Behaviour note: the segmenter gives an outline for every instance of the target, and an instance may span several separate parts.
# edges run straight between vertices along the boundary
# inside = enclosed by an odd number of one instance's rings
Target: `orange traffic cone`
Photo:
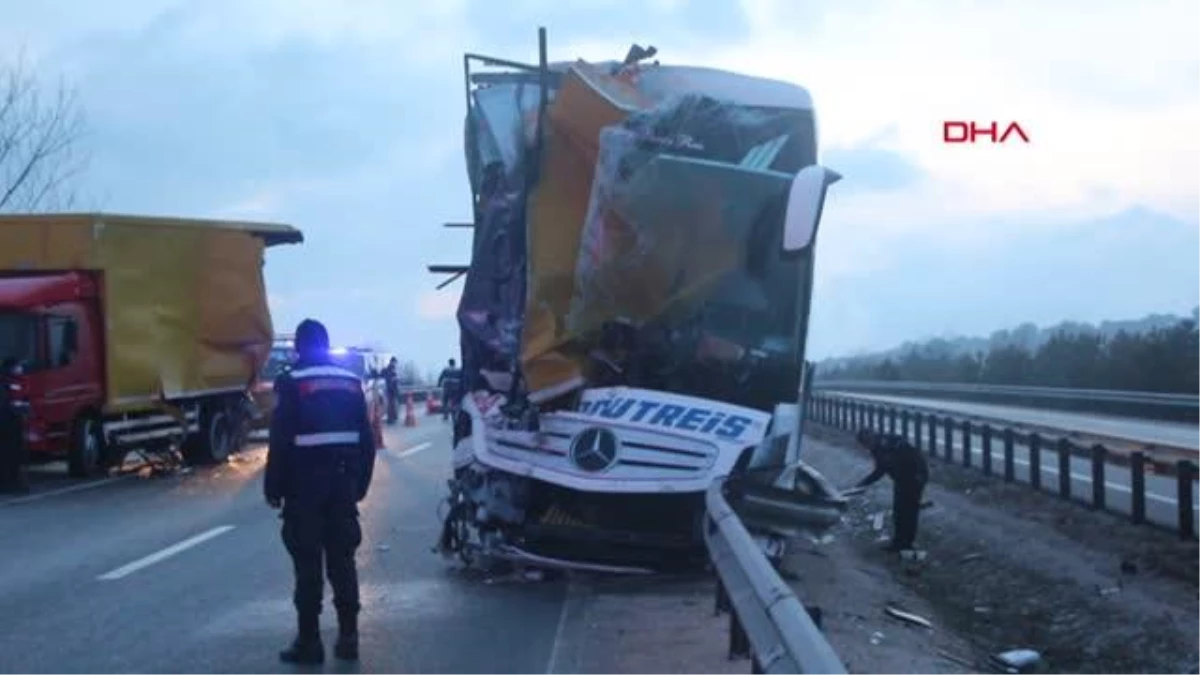
[[[406,395],[406,408],[404,424],[407,427],[415,427],[417,424],[415,416],[413,400],[411,391]]]
[[[435,414],[434,403],[434,397],[432,392],[427,392],[425,397],[426,403],[426,414],[431,415]]]

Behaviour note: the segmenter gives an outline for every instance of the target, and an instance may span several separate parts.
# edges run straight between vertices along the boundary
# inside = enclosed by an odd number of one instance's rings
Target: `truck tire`
[[[73,424],[71,443],[68,453],[68,472],[71,477],[84,478],[95,476],[104,472],[108,466],[104,444],[101,421],[94,416],[82,416]]]
[[[215,407],[208,410],[203,416],[199,442],[196,448],[196,458],[200,463],[209,464],[217,464],[225,462],[233,451],[235,442],[235,432],[229,412],[223,407]]]

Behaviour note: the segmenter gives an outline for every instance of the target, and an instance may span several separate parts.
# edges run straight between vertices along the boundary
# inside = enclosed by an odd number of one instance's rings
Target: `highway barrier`
[[[859,380],[817,380],[813,388],[820,393],[852,392],[948,399],[1025,406],[1050,407],[1061,409],[1126,415],[1156,419],[1166,419],[1182,421],[1197,421],[1200,417],[1200,395],[1194,394],[1045,387],[903,381]]]
[[[709,488],[706,498],[705,542],[718,577],[716,597],[716,612],[730,614],[729,658],[750,658],[752,673],[847,673],[846,668],[820,631],[820,611],[809,612],[779,575],[725,498],[725,481],[720,479]]]
[[[1196,457],[1164,459],[1139,450],[1122,452],[1098,443],[1086,447],[1065,436],[1018,430],[1012,426],[973,421],[962,416],[943,415],[920,408],[871,401],[817,391],[809,400],[808,418],[819,424],[851,432],[864,428],[889,433],[897,433],[932,456],[967,467],[978,467],[985,475],[1003,477],[1004,482],[1022,482],[1037,490],[1057,492],[1060,497],[1096,509],[1127,515],[1134,524],[1149,524],[1174,530],[1185,540],[1197,538],[1197,468]]]

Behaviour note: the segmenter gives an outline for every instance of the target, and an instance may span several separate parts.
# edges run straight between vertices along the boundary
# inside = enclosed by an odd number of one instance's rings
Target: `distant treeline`
[[[1053,330],[1035,345],[995,341],[985,349],[960,350],[946,340],[933,340],[905,347],[888,354],[838,359],[817,369],[819,379],[853,379],[1014,385],[1186,393],[1200,393],[1200,337],[1195,320],[1182,320],[1172,325],[1153,328],[1142,332],[1122,330],[1108,336],[1099,331]]]

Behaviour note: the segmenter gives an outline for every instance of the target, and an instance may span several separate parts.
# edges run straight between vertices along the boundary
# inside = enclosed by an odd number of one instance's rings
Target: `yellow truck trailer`
[[[18,367],[18,393],[29,405],[26,427],[27,445],[33,458],[67,457],[72,475],[93,475],[120,460],[130,449],[157,450],[179,447],[191,461],[221,461],[236,448],[250,411],[248,393],[272,346],[273,330],[263,275],[265,248],[304,241],[299,229],[281,224],[86,213],[0,216],[0,358]]]

